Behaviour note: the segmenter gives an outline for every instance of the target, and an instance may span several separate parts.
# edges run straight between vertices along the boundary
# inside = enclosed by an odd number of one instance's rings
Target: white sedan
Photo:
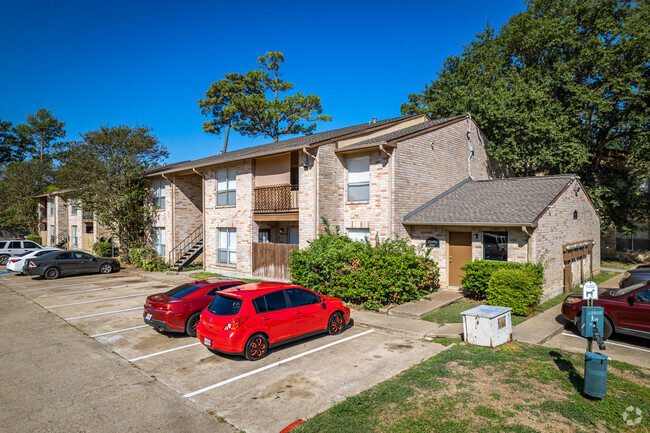
[[[6,266],[8,270],[20,274],[22,274],[23,267],[25,263],[25,260],[36,258],[55,251],[61,251],[61,248],[47,248],[48,247],[35,251],[29,252],[16,256],[9,257]]]

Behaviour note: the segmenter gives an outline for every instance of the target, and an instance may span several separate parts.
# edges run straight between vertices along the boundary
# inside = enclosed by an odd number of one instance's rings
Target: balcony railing
[[[298,195],[299,189],[298,185],[285,184],[283,185],[275,185],[256,187],[254,189],[254,213],[279,213],[294,212],[298,211]]]

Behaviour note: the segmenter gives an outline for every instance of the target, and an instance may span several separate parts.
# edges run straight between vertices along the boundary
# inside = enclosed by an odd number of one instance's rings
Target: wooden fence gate
[[[290,278],[288,266],[288,260],[290,251],[294,249],[298,249],[298,245],[292,244],[262,243],[253,242],[252,247],[252,261],[253,275],[277,279],[287,280]]]

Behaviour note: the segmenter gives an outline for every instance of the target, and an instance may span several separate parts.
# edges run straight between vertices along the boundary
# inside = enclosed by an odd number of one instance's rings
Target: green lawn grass
[[[198,279],[201,279],[214,277],[229,278],[217,273],[204,272],[200,272],[202,273],[190,274],[190,277]],[[259,282],[263,281],[265,280],[254,279],[238,278],[236,279],[246,283]]]
[[[441,324],[452,323],[462,323],[462,317],[461,312],[482,304],[486,304],[486,302],[476,301],[465,299],[462,300],[436,311],[428,314],[422,317],[423,320],[434,322]],[[513,315],[511,317],[512,325],[515,326],[534,316],[562,303],[566,295],[561,294],[546,301],[538,306],[532,315],[528,317]],[[591,280],[599,284],[615,276],[615,273],[607,272],[602,272],[596,275]],[[577,290],[580,288],[578,284],[573,290]]]
[[[441,353],[358,395],[350,397],[295,428],[296,433],[335,431],[339,433],[392,432],[514,432],[527,433],[553,431],[576,432],[609,431],[614,432],[650,432],[650,370],[616,362],[609,370],[607,397],[601,400],[590,398],[582,394],[584,362],[582,354],[574,354],[555,349],[518,343],[510,343],[495,349],[457,343]],[[628,427],[623,418],[623,414],[629,406],[641,408],[643,419],[640,424]]]

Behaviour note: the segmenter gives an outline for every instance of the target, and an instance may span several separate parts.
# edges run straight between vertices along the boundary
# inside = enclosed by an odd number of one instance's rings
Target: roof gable
[[[506,226],[533,225],[544,212],[576,177],[570,174],[565,175],[513,178],[474,181],[469,178],[405,216],[403,223],[409,225],[497,225]]]

